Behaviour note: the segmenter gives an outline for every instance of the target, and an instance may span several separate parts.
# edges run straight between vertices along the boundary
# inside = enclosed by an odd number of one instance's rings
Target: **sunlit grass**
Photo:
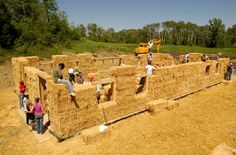
[[[0,48],[0,63],[10,59],[11,57],[26,56],[34,56],[32,55],[38,56],[42,58],[51,58],[52,55],[57,55],[69,52],[78,54],[79,53],[97,53],[97,54],[105,52],[105,53],[120,54],[131,54],[131,55],[135,53],[135,48],[139,46],[139,44],[128,44],[116,43],[96,42],[83,38],[81,39],[82,40],[69,42],[67,48],[62,46],[63,45],[54,45],[56,46],[50,48],[40,47],[25,47],[23,46],[15,49],[11,51],[9,50],[4,50]],[[218,54],[221,53],[222,55],[231,56],[236,56],[236,48],[207,48],[196,46],[173,45],[161,45],[160,51],[162,52],[166,52],[171,53],[171,52],[183,54],[186,51],[193,53]],[[153,51],[154,52],[158,51],[157,50],[156,46],[154,46]]]

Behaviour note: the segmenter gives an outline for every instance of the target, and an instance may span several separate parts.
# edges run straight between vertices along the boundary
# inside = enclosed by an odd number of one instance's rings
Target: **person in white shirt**
[[[152,52],[153,42],[151,41],[149,41],[148,44],[149,53],[151,53]]]
[[[157,68],[153,66],[149,63],[146,67],[146,72],[148,76],[152,75],[153,71]]]
[[[183,58],[183,63],[188,63],[189,62],[189,58],[190,56],[188,52],[185,52],[184,59]]]
[[[72,84],[75,83],[75,79],[74,70],[71,66],[68,70],[69,80]]]

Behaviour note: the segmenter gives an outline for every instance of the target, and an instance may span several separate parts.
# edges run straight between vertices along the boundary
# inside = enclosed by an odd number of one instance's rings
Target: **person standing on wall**
[[[53,77],[54,83],[58,83],[58,84],[62,83],[66,85],[69,92],[71,96],[76,96],[76,94],[74,92],[73,88],[71,84],[68,80],[63,79],[62,71],[65,67],[65,64],[64,63],[60,63],[58,66],[53,68]]]
[[[201,58],[203,62],[207,62],[205,61],[209,60],[209,58],[205,53]]]
[[[71,66],[68,70],[69,82],[70,80],[71,84],[75,83],[75,79],[74,70]]]
[[[148,64],[146,67],[146,72],[148,76],[152,75],[153,71],[157,68],[153,66],[149,63]]]
[[[35,100],[35,104],[33,105],[33,109],[35,116],[36,122],[36,126],[37,134],[43,134],[43,107],[41,103],[39,102],[40,98],[36,97]]]
[[[151,41],[148,42],[148,48],[150,54],[152,52],[153,42]]]
[[[190,56],[188,52],[187,53],[186,51],[183,59],[183,63],[188,63],[189,62],[189,58]]]

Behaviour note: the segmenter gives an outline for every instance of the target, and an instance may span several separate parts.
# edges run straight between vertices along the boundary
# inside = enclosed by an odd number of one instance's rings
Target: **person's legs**
[[[22,93],[19,93],[19,106],[20,108],[24,107],[23,104],[23,97],[24,97]]]
[[[69,77],[69,81],[72,83],[74,81],[71,73],[68,73]]]
[[[229,74],[231,73],[227,72],[226,74],[226,78],[224,79],[229,80]]]
[[[74,92],[73,91],[73,88],[71,84],[68,80],[62,79],[61,78],[58,82],[58,83],[62,83],[66,85],[69,92],[70,93]]]
[[[41,133],[42,135],[43,131],[43,115],[39,115],[39,133]]]
[[[228,79],[231,80],[232,76],[232,72],[229,72]]]
[[[26,122],[28,126],[29,124],[29,114],[30,113],[26,112]]]
[[[36,130],[38,134],[40,133],[40,129],[39,122],[40,118],[39,115],[37,115],[35,116],[36,120]]]

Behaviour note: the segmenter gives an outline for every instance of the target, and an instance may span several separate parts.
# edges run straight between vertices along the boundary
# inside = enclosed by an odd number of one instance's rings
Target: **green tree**
[[[160,23],[153,23],[151,24],[145,25],[143,28],[144,32],[145,31],[147,35],[146,38],[147,36],[146,40],[149,41],[149,40],[159,38]]]
[[[210,38],[210,42],[209,47],[224,47],[226,37],[225,39],[225,26],[222,21],[221,19],[214,18],[210,20],[209,19],[209,24]]]
[[[5,4],[1,1],[0,2],[0,34],[0,47],[7,48],[12,48],[13,44],[14,46],[14,42],[18,37],[18,33],[16,29],[14,27],[10,22],[12,17]]]
[[[80,37],[86,37],[86,27],[82,24],[80,24],[77,29],[78,29],[78,30]]]
[[[233,25],[231,26],[233,27],[228,28],[227,33],[228,38],[229,40],[229,44],[234,47],[236,47],[236,24],[235,24]]]
[[[89,23],[87,26],[88,38],[92,40],[96,41],[97,37],[96,38],[97,28],[97,24],[93,23]]]

